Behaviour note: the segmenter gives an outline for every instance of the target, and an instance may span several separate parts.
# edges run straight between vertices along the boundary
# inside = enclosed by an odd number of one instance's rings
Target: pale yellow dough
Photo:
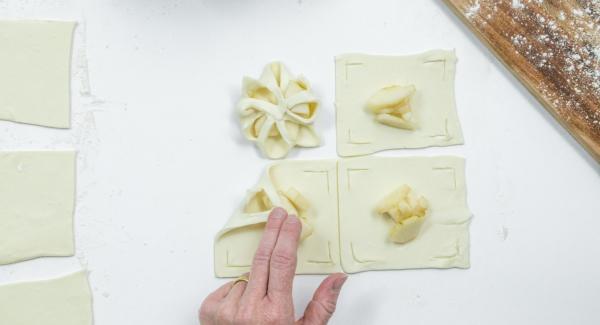
[[[264,69],[261,77],[257,80],[246,76],[243,81],[242,97],[238,104],[243,132],[247,139],[254,142],[265,156],[271,159],[280,159],[286,157],[289,151],[295,146],[306,147],[315,147],[320,144],[320,140],[312,125],[319,107],[318,101],[312,92],[309,82],[302,76],[294,76],[281,62],[274,62],[268,64]]]
[[[356,159],[301,161],[284,161],[270,166],[255,188],[250,192],[247,199],[215,238],[215,274],[220,277],[234,277],[249,271],[253,256],[259,242],[271,206],[278,206],[278,190],[292,188],[302,194],[308,207],[306,223],[311,225],[311,234],[301,241],[299,252],[297,274],[344,272],[350,273],[369,270],[386,269],[469,267],[469,222],[471,215],[466,204],[466,192],[464,178],[464,159],[455,157],[368,158]],[[403,244],[394,243],[388,238],[393,221],[378,214],[377,209],[382,199],[397,188],[399,184],[406,184],[428,200],[428,213],[416,238]],[[244,211],[249,202],[252,209]]]
[[[249,271],[253,256],[261,237],[264,226],[272,206],[285,206],[278,192],[292,188],[303,196],[304,205],[309,207],[304,213],[306,218],[303,222],[303,233],[307,224],[311,227],[309,234],[301,241],[298,252],[298,262],[297,273],[301,274],[322,273],[333,273],[341,270],[339,255],[337,213],[337,172],[335,160],[321,160],[319,161],[286,161],[270,166],[254,188],[249,192],[246,200],[217,235],[215,241],[215,274],[220,277],[234,277]],[[255,204],[256,193],[262,193],[270,204]],[[245,209],[251,201],[253,206],[262,208],[249,210]]]
[[[427,200],[423,197],[417,197],[408,185],[403,185],[384,198],[378,205],[376,211],[381,215],[390,218],[393,222],[389,233],[391,241],[402,244],[415,239],[418,235],[423,224],[428,211],[428,205]]]
[[[87,272],[82,271],[64,277],[42,281],[16,283],[0,286],[0,324],[7,325],[93,325],[92,296],[88,281]]]
[[[75,26],[75,22],[27,21],[0,21],[0,119],[30,124],[60,128],[70,128],[70,68],[73,31]]]
[[[343,269],[350,273],[370,270],[426,268],[469,268],[469,223],[471,214],[467,206],[463,158],[444,156],[435,157],[378,158],[366,157],[354,159],[341,160],[339,164],[339,174],[347,177],[340,177],[339,188],[340,207],[339,212],[341,253]],[[388,238],[389,230],[394,221],[382,217],[375,211],[383,196],[397,189],[398,184],[407,184],[418,194],[428,199],[428,213],[417,237],[413,240],[403,244],[397,244]]]
[[[454,84],[456,57],[453,51],[433,50],[422,54],[406,56],[382,56],[359,54],[347,54],[336,57],[336,104],[337,126],[337,151],[340,156],[355,156],[364,155],[388,149],[415,148],[433,146],[445,146],[463,143],[462,133],[455,107]],[[396,119],[392,116],[380,114],[375,118],[367,107],[372,96],[383,89],[395,86],[404,87],[414,87],[414,93],[410,98],[410,114],[401,119]]]
[[[75,175],[76,153],[72,151],[48,151],[30,152],[0,152],[0,265],[8,264],[43,256],[70,256],[74,254],[73,219],[75,200]]]

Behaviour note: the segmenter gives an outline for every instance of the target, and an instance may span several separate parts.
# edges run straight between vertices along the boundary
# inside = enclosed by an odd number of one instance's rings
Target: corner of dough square
[[[308,207],[306,211],[306,221],[312,230],[311,234],[300,242],[298,253],[297,274],[327,274],[341,271],[338,237],[337,202],[337,164],[335,160],[299,161],[285,161],[271,165],[252,191],[249,191],[248,196],[240,208],[229,220],[223,229],[215,238],[214,251],[215,273],[217,277],[235,277],[249,271],[255,253],[263,233],[265,223],[272,206],[280,206],[279,194],[292,188],[301,194]],[[260,193],[261,201],[270,203],[253,212],[245,211],[248,204],[256,201],[252,199],[256,193]]]
[[[0,286],[0,324],[7,325],[93,325],[92,296],[88,280],[88,275],[86,271],[81,271],[63,277],[40,281],[14,283]]]
[[[340,206],[339,215],[341,256],[343,269],[349,273],[372,270],[429,268],[469,268],[469,226],[471,214],[467,206],[464,173],[464,160],[459,157],[434,157],[378,158],[367,157],[341,160],[339,164],[339,188]],[[408,185],[420,196],[424,197],[429,203],[428,213],[417,237],[411,241],[403,244],[392,242],[388,236],[393,223],[390,218],[377,213],[376,208],[383,198],[403,185]]]
[[[337,148],[339,156],[354,156],[365,155],[388,149],[417,148],[432,146],[445,146],[463,144],[463,138],[455,106],[454,83],[456,59],[454,51],[434,50],[417,55],[401,56],[385,56],[358,54],[347,54],[338,56],[335,61],[336,79]],[[415,86],[415,91],[410,100],[411,115],[414,120],[415,128],[411,130],[388,126],[376,121],[375,116],[367,110],[367,103],[372,96],[382,89],[393,86],[411,86]]]
[[[74,22],[42,21],[0,21],[0,120],[5,120],[58,128],[70,128],[70,68]]]
[[[45,256],[72,256],[74,252],[73,219],[75,200],[75,159],[76,155],[74,151],[50,151],[24,152],[0,152],[0,265],[13,263]]]

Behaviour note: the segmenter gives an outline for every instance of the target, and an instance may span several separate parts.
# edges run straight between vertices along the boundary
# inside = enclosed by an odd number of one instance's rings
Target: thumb
[[[312,299],[308,305],[302,318],[298,322],[298,324],[307,325],[324,325],[328,322],[335,310],[338,297],[340,293],[341,289],[347,278],[347,275],[342,273],[337,273],[329,276],[322,282],[315,292]]]

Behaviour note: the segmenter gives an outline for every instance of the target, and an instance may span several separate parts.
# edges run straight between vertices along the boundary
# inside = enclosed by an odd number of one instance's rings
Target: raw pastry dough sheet
[[[266,189],[273,198],[277,191],[285,191],[293,187],[304,196],[310,203],[307,222],[313,227],[313,233],[305,240],[301,242],[298,251],[298,259],[297,274],[306,274],[331,273],[341,271],[339,254],[337,212],[337,172],[335,160],[320,160],[316,161],[287,161],[270,166],[260,180],[255,189]],[[258,246],[269,212],[254,214],[245,214],[240,207],[217,236],[215,240],[215,274],[220,277],[234,277],[249,271],[254,253]]]
[[[469,222],[471,215],[467,207],[464,171],[464,159],[456,157],[418,157],[396,158],[368,158],[340,160],[339,167],[340,178],[339,188],[340,206],[339,211],[342,264],[345,271],[351,273],[370,270],[393,269],[469,267]],[[405,244],[396,244],[389,240],[388,233],[393,224],[390,218],[377,214],[375,207],[383,198],[403,184],[408,184],[419,196],[423,196],[429,201],[429,212],[417,238]]]
[[[343,271],[350,273],[369,270],[421,268],[465,268],[469,266],[469,222],[471,215],[466,204],[466,193],[464,177],[464,159],[455,157],[378,158],[367,157],[355,159],[303,161],[286,161],[270,166],[254,189],[264,189],[268,192],[284,191],[291,187],[295,188],[311,203],[310,223],[315,231],[301,243],[298,253],[298,274],[327,273]],[[253,256],[258,245],[269,211],[255,214],[246,214],[241,207],[227,223],[215,240],[215,274],[220,277],[234,277],[249,271]],[[392,222],[375,213],[375,207],[387,194],[403,184],[411,186],[418,194],[426,197],[430,204],[430,212],[419,236],[408,244],[393,244],[387,237]]]
[[[0,286],[0,324],[13,325],[93,325],[92,297],[86,272],[82,271],[64,277],[43,281],[27,282],[4,285]]]
[[[13,263],[43,256],[72,256],[74,252],[73,219],[75,200],[75,175],[76,153],[72,151],[45,151],[33,152],[24,151],[20,152],[0,152],[0,265]]]
[[[463,137],[455,107],[454,84],[456,57],[454,51],[434,50],[422,54],[407,56],[382,56],[358,54],[347,54],[336,57],[336,103],[337,125],[337,151],[340,156],[360,156],[388,149],[415,148],[434,146],[449,146],[463,143]],[[417,124],[416,130],[404,130],[384,125],[375,121],[373,115],[366,111],[366,104],[369,98],[382,88],[394,85],[411,85],[416,86],[416,92],[411,100],[412,112]]]
[[[74,22],[42,21],[0,21],[0,119],[30,124],[60,128],[70,128],[70,68]]]

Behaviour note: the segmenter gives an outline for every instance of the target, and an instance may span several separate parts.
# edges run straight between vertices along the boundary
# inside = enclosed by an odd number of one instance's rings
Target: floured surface
[[[499,1],[445,0],[458,17],[479,37],[540,102],[555,119],[567,129],[575,139],[581,143],[599,163],[600,160],[600,2],[567,0],[555,1]]]
[[[76,155],[74,151],[51,151],[25,152],[0,152],[0,265],[7,264],[44,256],[70,256],[74,254],[73,219],[75,200],[75,159]]]
[[[81,271],[64,277],[42,281],[18,283],[0,286],[0,324],[13,325],[93,325],[92,299],[87,272]]]
[[[340,180],[339,187],[340,206],[339,215],[343,270],[351,273],[361,271],[387,269],[392,269],[469,267],[469,222],[471,215],[467,206],[464,172],[464,159],[456,157],[440,157],[370,158],[340,160],[339,167]],[[429,211],[418,236],[413,240],[403,244],[393,243],[388,236],[392,221],[376,212],[376,207],[383,197],[403,184],[407,185],[426,198],[429,205]]]
[[[279,206],[276,196],[278,191],[285,191],[292,187],[303,195],[310,204],[310,208],[307,212],[307,222],[312,228],[312,233],[299,244],[297,273],[301,274],[324,273],[331,273],[341,271],[339,256],[337,226],[337,177],[335,160],[322,160],[320,161],[288,161],[270,166],[253,191],[266,190],[275,206]],[[260,240],[269,211],[251,214],[242,212],[242,206],[230,219],[224,229],[217,236],[215,240],[215,274],[220,277],[228,277],[237,276],[249,271],[253,257]]]
[[[36,21],[0,21],[0,119],[24,123],[60,128],[68,128],[70,124],[70,67],[74,22]]]
[[[464,143],[455,107],[454,90],[454,81],[456,57],[453,51],[435,50],[416,55],[404,56],[382,56],[359,54],[347,54],[336,57],[336,82],[337,150],[339,155],[344,156],[364,155],[387,149],[416,148],[431,146],[445,146]],[[366,106],[370,97],[384,87],[415,85],[416,91],[411,101],[412,113],[416,121],[416,130],[407,130],[395,128],[376,122],[373,116],[367,112]]]

